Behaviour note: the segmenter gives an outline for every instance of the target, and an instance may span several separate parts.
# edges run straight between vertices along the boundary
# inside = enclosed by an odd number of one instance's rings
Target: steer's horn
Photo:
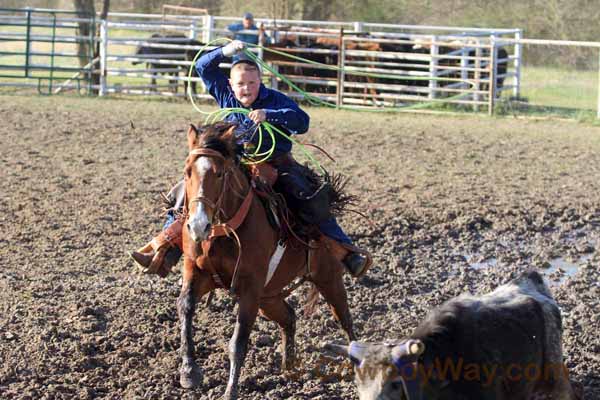
[[[348,346],[346,345],[342,345],[334,343],[324,342],[321,345],[321,347],[328,351],[329,351],[336,354],[345,356],[349,356],[348,351]]]
[[[362,363],[370,350],[372,350],[372,344],[355,341],[352,341],[348,347],[348,354],[353,360],[353,361],[357,362],[362,365]]]
[[[425,346],[422,341],[410,339],[405,342],[400,344],[393,347],[391,351],[391,355],[393,359],[400,359],[407,356],[418,356],[422,354],[425,350]]]
[[[337,354],[345,356],[351,358],[354,363],[361,364],[364,360],[366,355],[369,349],[372,345],[368,343],[364,343],[356,341],[352,341],[349,345],[341,345],[333,343],[324,343],[323,346],[326,350],[329,350]]]

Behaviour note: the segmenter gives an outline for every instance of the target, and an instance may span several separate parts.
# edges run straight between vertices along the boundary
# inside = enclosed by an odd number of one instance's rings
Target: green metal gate
[[[73,11],[38,9],[26,8],[22,9],[0,8],[0,90],[7,87],[18,88],[36,88],[40,94],[54,94],[69,90],[75,90],[79,93],[92,94],[94,71],[96,64],[94,59],[95,45],[95,15],[90,15],[82,19]]]

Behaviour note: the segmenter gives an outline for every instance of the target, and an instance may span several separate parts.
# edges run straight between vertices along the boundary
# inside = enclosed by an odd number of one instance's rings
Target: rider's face
[[[244,29],[250,29],[252,27],[253,23],[253,19],[244,18],[243,21],[243,25]]]
[[[260,73],[256,70],[240,68],[234,68],[231,72],[231,76],[229,81],[236,98],[244,107],[250,107],[257,98],[258,96],[260,85]]]

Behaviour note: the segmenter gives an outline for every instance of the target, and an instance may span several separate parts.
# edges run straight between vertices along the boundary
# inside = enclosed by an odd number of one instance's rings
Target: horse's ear
[[[232,139],[235,135],[235,130],[237,126],[238,125],[233,124],[222,134],[221,138],[225,140],[232,140]]]
[[[191,124],[190,125],[187,135],[188,148],[191,150],[192,149],[197,145],[199,133],[195,125]]]

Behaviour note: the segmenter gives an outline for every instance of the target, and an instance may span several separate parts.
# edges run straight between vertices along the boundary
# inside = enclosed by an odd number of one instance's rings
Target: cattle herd
[[[489,72],[485,71],[490,50],[486,48],[477,51],[476,46],[468,48],[469,42],[438,47],[436,66],[443,72],[431,80],[430,44],[419,41],[380,41],[365,34],[355,40],[344,41],[344,51],[343,64],[339,60],[341,39],[330,36],[302,36],[297,33],[285,31],[279,34],[276,41],[264,44],[263,60],[278,68],[278,72],[296,84],[301,90],[317,96],[328,97],[335,96],[340,75],[338,69],[344,65],[344,96],[373,103],[386,100],[393,106],[407,99],[422,100],[432,96],[430,88],[433,82],[438,91],[434,97],[450,97],[456,94],[452,88],[475,89],[481,92],[488,92]],[[192,61],[198,50],[166,48],[141,45],[136,48],[136,57],[172,61]],[[180,45],[202,47],[204,43],[180,34],[161,34],[155,33],[147,41],[157,44]],[[156,75],[187,76],[188,70],[187,66],[148,61],[146,67]],[[495,78],[497,89],[502,89],[510,58],[505,48],[497,47]],[[284,91],[293,91],[285,82],[279,82],[277,89]],[[457,84],[460,78],[479,82],[476,87],[467,83]],[[170,79],[170,88],[176,93],[178,80]],[[309,61],[294,61],[281,53],[303,58]],[[192,91],[196,94],[196,81],[191,81]],[[151,87],[156,88],[156,78],[152,77]],[[464,47],[462,52],[457,52],[458,47]],[[188,81],[183,80],[185,90]],[[193,70],[193,79],[198,77]],[[133,61],[138,65],[144,61]],[[480,74],[474,71],[481,68]],[[478,57],[484,60],[477,62]]]

